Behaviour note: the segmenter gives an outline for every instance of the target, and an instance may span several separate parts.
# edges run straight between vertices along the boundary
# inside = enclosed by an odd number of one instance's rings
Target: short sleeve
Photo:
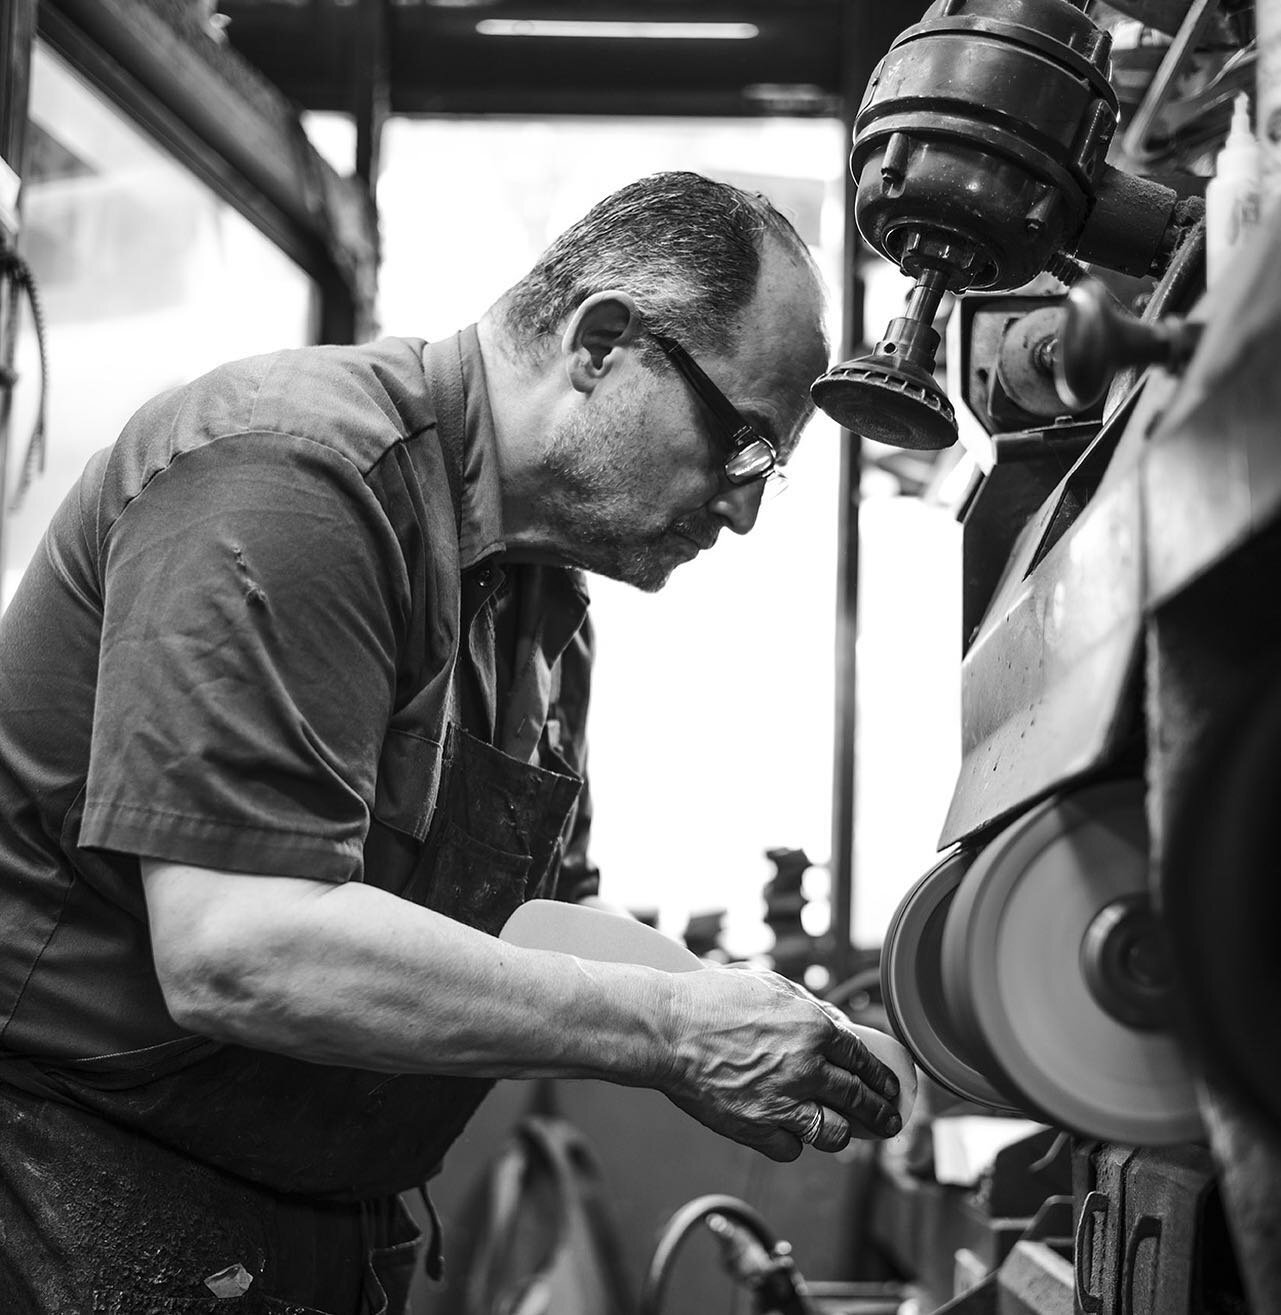
[[[221,438],[177,457],[145,485],[106,531],[101,548],[103,630],[81,846],[232,870],[340,881],[359,876],[383,737],[395,694],[396,655],[408,612],[404,559],[385,513],[354,464],[319,443],[285,435],[243,434]]]

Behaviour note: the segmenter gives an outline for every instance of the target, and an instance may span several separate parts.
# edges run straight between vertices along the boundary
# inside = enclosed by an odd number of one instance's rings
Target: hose
[[[771,1298],[768,1309],[788,1315],[810,1315],[811,1307],[805,1296],[804,1284],[792,1263],[788,1243],[777,1240],[763,1217],[742,1199],[722,1194],[711,1194],[691,1200],[671,1217],[661,1234],[643,1284],[637,1315],[659,1315],[676,1255],[697,1224],[705,1221],[723,1244],[732,1271],[742,1273]]]

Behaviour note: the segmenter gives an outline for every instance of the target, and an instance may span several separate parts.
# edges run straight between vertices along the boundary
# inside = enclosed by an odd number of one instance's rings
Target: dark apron
[[[12,1060],[0,1065],[0,1113],[23,1133],[0,1137],[1,1210],[8,1241],[0,1251],[0,1310],[31,1314],[139,1310],[397,1311],[404,1305],[416,1241],[395,1194],[426,1182],[492,1085],[490,1079],[385,1073],[309,1063],[266,1052],[194,1038],[131,1055],[50,1070]],[[452,723],[448,728],[432,825],[397,895],[493,935],[524,898],[554,895],[564,828],[581,788],[579,777],[519,762]],[[237,1264],[254,1280],[237,1307],[215,1297],[203,1280]],[[289,1248],[316,1251],[317,1277],[294,1274]],[[374,1281],[363,1262],[378,1249],[384,1272]],[[206,1221],[204,1229],[183,1230],[192,1218]],[[95,1142],[103,1169],[84,1149]],[[15,1234],[6,1213],[23,1220]],[[451,460],[451,486],[462,467]]]

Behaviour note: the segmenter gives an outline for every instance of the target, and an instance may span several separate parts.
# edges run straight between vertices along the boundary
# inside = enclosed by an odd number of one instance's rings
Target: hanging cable
[[[19,470],[17,483],[9,501],[8,511],[16,511],[36,473],[42,473],[45,467],[46,449],[46,411],[48,380],[47,342],[43,307],[34,275],[25,260],[15,252],[7,248],[0,250],[0,277],[8,283],[15,297],[25,292],[30,308],[37,341],[40,377],[40,386],[36,417]],[[12,388],[18,378],[11,369],[0,382],[5,387]]]

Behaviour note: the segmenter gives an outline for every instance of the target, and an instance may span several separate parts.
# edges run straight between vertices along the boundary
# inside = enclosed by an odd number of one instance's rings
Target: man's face
[[[683,379],[654,348],[648,366],[637,356],[609,389],[600,389],[589,405],[565,420],[553,435],[546,461],[557,491],[551,511],[564,542],[574,545],[575,565],[651,592],[662,588],[676,566],[712,545],[723,528],[746,534],[754,525],[763,490],[761,484],[733,487],[724,476],[726,449],[711,416]],[[771,250],[763,260],[760,284],[733,344],[723,353],[698,354],[698,362],[748,421],[775,445],[783,464],[791,456],[809,411],[808,385],[827,365],[811,278],[784,254]]]

